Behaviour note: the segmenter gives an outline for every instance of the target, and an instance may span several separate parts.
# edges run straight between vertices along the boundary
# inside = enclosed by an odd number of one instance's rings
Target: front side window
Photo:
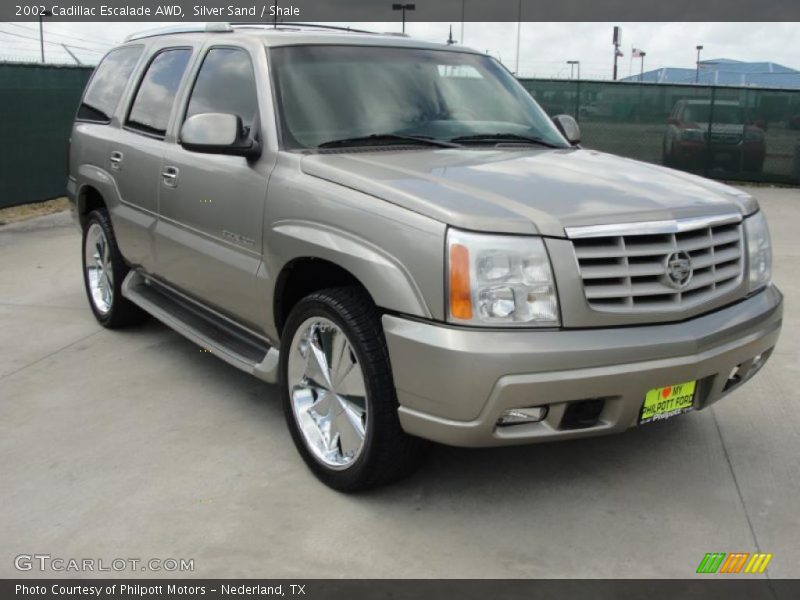
[[[90,82],[78,111],[77,119],[104,122],[109,122],[123,93],[129,79],[142,52],[142,46],[130,46],[116,49],[108,53],[97,68]]]
[[[252,127],[258,110],[256,86],[252,64],[248,53],[242,49],[226,48],[212,48],[206,55],[196,80],[187,109],[186,118],[203,113],[224,113],[238,115],[246,128]]]
[[[566,143],[547,116],[514,77],[493,58],[473,53],[395,47],[341,46],[280,46],[270,50],[271,69],[277,94],[285,146],[292,148],[313,148],[331,141],[365,136],[390,134],[423,137],[446,141],[468,136],[521,136],[540,139],[556,147],[566,147]]]
[[[191,49],[174,49],[160,52],[151,62],[142,80],[130,111],[126,126],[154,135],[165,135],[174,100],[182,78],[191,56]]]

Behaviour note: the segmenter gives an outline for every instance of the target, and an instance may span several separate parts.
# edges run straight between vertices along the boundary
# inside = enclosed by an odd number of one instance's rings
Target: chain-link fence
[[[711,86],[650,84],[644,83],[521,79],[522,83],[550,115],[570,114],[580,122],[584,146],[636,159],[669,166],[720,179],[800,184],[800,90]]]
[[[637,159],[670,166],[721,179],[800,184],[800,90],[565,80],[521,79],[523,84],[550,115],[569,113],[580,121],[584,146]],[[47,199],[63,195],[67,174],[66,158],[68,137],[75,109],[92,68],[0,63],[0,207]]]
[[[67,177],[67,148],[70,129],[81,94],[92,69],[85,67],[61,67],[49,65],[0,64],[0,207],[9,206],[64,196]]]

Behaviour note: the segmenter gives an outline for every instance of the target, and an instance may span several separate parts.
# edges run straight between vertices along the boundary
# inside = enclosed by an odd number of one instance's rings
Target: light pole
[[[704,46],[702,45],[697,45],[696,48],[697,52],[696,69],[696,78],[695,83],[699,83],[699,78],[700,58],[700,53],[702,49],[703,51]]]
[[[567,63],[571,66],[570,76],[571,80],[573,76],[573,70],[577,65],[577,79],[580,80],[580,61],[578,60],[568,60]]]
[[[393,11],[402,11],[402,32],[405,33],[406,11],[415,11],[415,4],[411,3],[402,4],[400,3],[395,3],[391,6]]]
[[[646,52],[642,51],[640,51],[640,57],[641,61],[640,68],[640,80],[638,81],[642,82],[643,80],[644,61],[646,54]]]
[[[41,58],[41,62],[44,63],[45,61],[44,43],[43,36],[43,18],[52,16],[52,12],[48,10],[45,10],[39,13],[40,42]]]
[[[621,29],[619,26],[615,26],[613,30],[614,59],[613,66],[613,73],[612,78],[615,82],[617,80],[618,68],[617,64],[618,58],[623,55],[619,48],[622,42]]]

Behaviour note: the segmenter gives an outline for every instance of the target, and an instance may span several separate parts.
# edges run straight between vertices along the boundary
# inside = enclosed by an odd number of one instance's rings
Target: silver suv
[[[133,37],[104,57],[87,86],[72,132],[69,187],[75,219],[83,231],[83,273],[91,310],[105,328],[128,326],[149,313],[227,362],[268,382],[279,382],[288,427],[305,462],[323,483],[351,492],[396,480],[419,464],[429,441],[461,446],[487,446],[552,441],[614,433],[709,406],[756,374],[773,351],[782,322],[782,295],[771,282],[771,247],[766,221],[755,200],[739,190],[688,174],[579,147],[578,125],[568,115],[550,119],[500,62],[479,52],[394,36],[288,25],[214,24],[201,30],[153,32]]]

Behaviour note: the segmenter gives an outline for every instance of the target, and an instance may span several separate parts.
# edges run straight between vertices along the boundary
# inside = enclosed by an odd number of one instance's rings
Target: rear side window
[[[191,49],[173,49],[160,52],[150,63],[138,89],[129,114],[126,126],[149,134],[161,136],[165,135],[169,118],[178,88],[191,56]]]
[[[97,68],[90,82],[78,111],[77,118],[83,120],[102,122],[109,122],[130,77],[143,50],[141,46],[119,48],[112,51],[105,57]]]
[[[234,114],[240,117],[245,127],[252,127],[258,108],[256,86],[252,64],[249,54],[245,50],[229,48],[213,48],[207,53],[196,80],[187,109],[186,118],[197,114],[210,112]]]

